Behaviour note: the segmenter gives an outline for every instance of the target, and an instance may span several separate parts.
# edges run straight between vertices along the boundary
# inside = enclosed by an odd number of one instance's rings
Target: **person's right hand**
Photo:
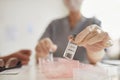
[[[36,58],[38,63],[38,59],[41,58],[46,57],[49,53],[50,52],[55,52],[57,49],[57,45],[54,44],[51,40],[52,39],[47,38],[43,38],[45,39],[40,40],[37,45],[35,49],[36,51]]]

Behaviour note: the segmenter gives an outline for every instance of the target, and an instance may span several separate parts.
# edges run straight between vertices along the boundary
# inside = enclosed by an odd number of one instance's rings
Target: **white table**
[[[0,80],[50,80],[50,79],[46,79],[43,74],[41,74],[41,72],[40,72],[39,68],[37,66],[30,66],[30,65],[29,66],[25,66],[21,68],[20,70],[18,70],[19,73],[18,74],[12,74],[12,75],[0,75]],[[72,80],[72,79],[57,79],[57,80]],[[56,80],[55,78],[54,80]],[[20,71],[20,72],[19,71]],[[52,79],[53,80],[53,79]]]
[[[17,70],[19,72],[18,74],[12,74],[12,75],[0,75],[0,80],[50,80],[50,79],[46,79],[45,76],[40,71],[38,67],[38,66],[35,66],[35,65],[24,66],[21,68]],[[67,78],[67,79],[54,79],[54,80],[73,80],[71,77],[70,79]],[[118,78],[115,78],[110,80],[120,80]],[[112,73],[112,71],[111,72]],[[99,65],[100,66],[100,65]],[[16,71],[16,70],[15,70]],[[52,79],[53,80],[53,79]]]

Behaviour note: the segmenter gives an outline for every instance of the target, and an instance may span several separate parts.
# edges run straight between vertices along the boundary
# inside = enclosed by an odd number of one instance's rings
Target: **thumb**
[[[46,38],[45,40],[49,47],[49,51],[51,52],[55,52],[57,49],[57,45],[54,44],[50,38]]]
[[[57,45],[53,44],[54,45],[51,45],[50,51],[53,52],[55,52],[57,49]]]

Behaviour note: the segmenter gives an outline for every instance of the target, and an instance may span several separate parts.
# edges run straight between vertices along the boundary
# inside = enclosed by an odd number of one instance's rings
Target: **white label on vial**
[[[76,45],[73,43],[69,42],[63,56],[64,57],[68,59],[73,59],[74,56],[77,49],[77,45]]]

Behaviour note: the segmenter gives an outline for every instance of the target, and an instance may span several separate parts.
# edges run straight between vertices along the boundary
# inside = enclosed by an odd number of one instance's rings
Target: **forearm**
[[[105,54],[105,52],[106,51],[102,50],[98,52],[94,52],[88,51],[87,52],[88,59],[91,64],[95,64],[100,61],[101,61]]]

